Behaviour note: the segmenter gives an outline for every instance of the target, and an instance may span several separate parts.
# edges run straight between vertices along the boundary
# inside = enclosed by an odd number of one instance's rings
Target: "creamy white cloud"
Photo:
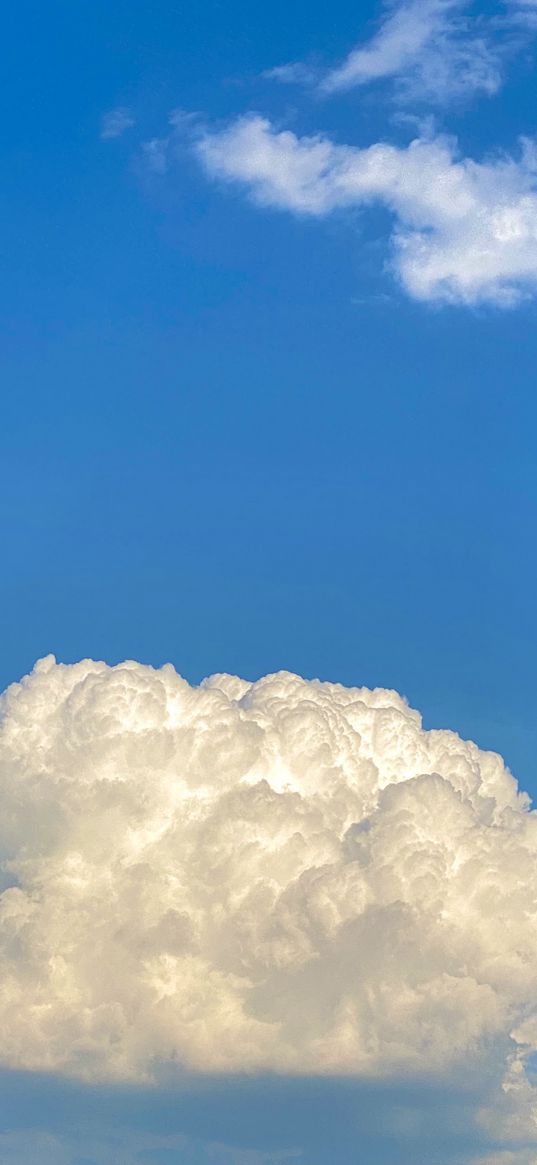
[[[189,1070],[381,1075],[445,1071],[476,1056],[506,1056],[507,1075],[537,1043],[537,820],[500,758],[447,731],[424,732],[419,716],[397,693],[312,682],[284,673],[251,684],[231,676],[215,676],[193,689],[168,666],[159,671],[131,662],[115,668],[92,662],[58,667],[50,657],[3,695],[0,741],[2,866],[5,888],[0,900],[0,1055],[6,1066],[57,1071],[93,1079],[150,1077],[156,1061],[175,1061]]]
[[[455,142],[450,137],[418,138],[404,148],[381,142],[365,148],[340,145],[321,135],[301,138],[288,131],[279,131],[260,115],[249,115],[220,130],[204,132],[194,146],[206,172],[221,180],[241,184],[257,203],[298,214],[322,218],[338,210],[381,204],[393,212],[392,267],[406,291],[416,299],[473,304],[487,301],[502,305],[510,304],[537,286],[537,173],[534,142],[523,140],[518,158],[503,155],[481,162],[459,157]]]

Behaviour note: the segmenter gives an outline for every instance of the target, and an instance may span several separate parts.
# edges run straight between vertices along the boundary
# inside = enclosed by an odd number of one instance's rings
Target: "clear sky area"
[[[536,798],[537,498],[537,143],[534,137],[537,6],[532,0],[349,2],[178,0],[20,0],[6,23],[0,85],[3,95],[0,319],[2,328],[0,690],[31,672],[36,660],[169,663],[192,685],[217,672],[253,681],[280,670],[353,688],[395,689],[422,715],[425,729],[448,729],[501,756],[523,790]],[[150,1052],[107,1075],[88,1069],[94,1032],[72,1072],[63,1053],[9,1053],[0,1084],[0,1165],[469,1165],[536,1165],[532,1058],[537,1042],[524,1028],[529,1061],[508,1050],[512,1028],[527,1021],[537,982],[482,1003],[486,973],[474,969],[463,1011],[504,1017],[462,1037],[452,1058],[414,1059],[368,1046],[372,1066],[356,1077],[338,1051],[317,1076],[297,1036],[290,1034],[288,1059],[207,1059],[196,1034],[188,1067],[171,1067],[156,1034]],[[57,690],[36,688],[26,728],[30,735]],[[523,1097],[499,1129],[490,1116],[496,1087],[503,1098]],[[274,990],[299,1017],[301,991],[278,977]],[[74,737],[66,711],[62,739],[83,761],[85,736]],[[509,947],[501,982],[522,982],[530,955],[514,971]],[[518,894],[527,866],[512,859],[505,882]],[[439,744],[433,770],[452,779]],[[0,1042],[20,1048],[7,1018]],[[517,929],[507,912],[503,932]]]

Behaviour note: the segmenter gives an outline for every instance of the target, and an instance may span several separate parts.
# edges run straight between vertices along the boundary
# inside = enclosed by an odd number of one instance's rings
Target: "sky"
[[[272,1165],[297,1161],[304,1165],[534,1165],[537,1155],[533,1113],[532,942],[522,922],[533,819],[488,751],[498,752],[524,792],[537,796],[535,704],[536,554],[537,166],[534,102],[537,5],[529,0],[294,3],[131,1],[21,2],[10,16],[0,80],[3,91],[1,516],[3,549],[0,690],[18,681],[51,654],[71,671],[48,663],[4,701],[5,730],[0,744],[9,820],[1,851],[8,917],[41,902],[43,919],[27,925],[27,946],[6,947],[4,972],[22,997],[3,1018],[11,1049],[2,1060],[0,1165]],[[137,973],[117,967],[129,990],[100,1002],[102,1020],[73,1059],[73,1028],[43,1029],[32,1008],[67,1009],[68,991],[93,990],[87,950],[97,892],[88,873],[80,942],[57,932],[57,901],[72,921],[78,914],[71,854],[97,862],[91,821],[104,831],[111,802],[119,837],[159,838],[170,813],[171,780],[155,781],[152,759],[191,740],[167,738],[156,713],[164,694],[201,741],[192,770],[214,819],[232,822],[244,776],[243,750],[265,732],[256,763],[280,797],[282,764],[302,805],[307,861],[288,850],[280,868],[292,959],[304,959],[303,916],[293,882],[334,857],[327,841],[367,811],[372,763],[382,792],[401,774],[439,773],[482,835],[464,843],[469,881],[442,908],[455,930],[429,959],[437,970],[423,994],[429,1017],[387,1036],[374,1008],[367,1054],[333,1027],[313,1052],[303,1033],[328,1004],[312,972],[302,1011],[271,946],[264,986],[299,1012],[284,1054],[268,1046],[251,1060],[249,1028],[231,1025],[232,1051],[214,1061],[196,1028],[180,1033],[174,1067],[162,1033],[147,1021],[139,1049],[116,1034],[117,1066],[106,1073],[113,1008],[148,1007]],[[417,788],[411,809],[381,797],[370,836],[385,837],[392,881],[410,911],[423,910],[421,879],[442,885],[458,812],[433,784]],[[218,953],[220,942],[184,871],[184,917],[204,920],[203,972],[218,996],[239,972]],[[187,689],[160,669],[168,662],[191,685],[220,672],[252,682],[281,670],[337,687],[233,688]],[[135,772],[139,810],[126,798],[104,802],[92,776],[71,804],[67,781],[84,773]],[[357,760],[345,743],[356,727],[346,691],[387,691],[368,711],[368,735]],[[382,861],[368,839],[375,910],[392,909]],[[423,1030],[449,1032],[446,1014],[463,1038],[443,1057],[422,1042]],[[231,774],[222,806],[208,776],[224,744]],[[270,853],[280,835],[268,810],[248,820]],[[67,978],[43,988],[38,954],[64,960]],[[158,900],[172,858],[165,842],[150,858]],[[406,859],[407,894],[397,881],[406,824],[421,821]],[[461,916],[476,869],[492,895]],[[439,975],[459,976],[470,966],[460,997],[445,1004]],[[498,936],[492,918],[500,887],[513,894]],[[312,749],[297,761],[293,716],[301,717]],[[311,950],[348,957],[317,925]],[[166,914],[151,921],[160,958],[168,944]],[[255,900],[256,876],[245,851],[238,874]],[[134,889],[118,887],[116,909],[130,920]],[[424,823],[430,803],[446,826],[440,842]],[[245,1001],[234,979],[228,1015],[243,1016]],[[269,939],[236,933],[251,958]],[[181,844],[206,854],[204,838],[179,832]],[[402,711],[394,690],[422,715],[424,728]],[[32,772],[22,809],[12,783]],[[120,672],[78,662],[140,663]],[[210,691],[221,737],[204,718]],[[327,773],[340,766],[343,791],[336,796]],[[482,953],[465,946],[483,922]],[[385,923],[396,950],[401,921]],[[231,897],[221,909],[234,935]],[[495,847],[499,822],[514,832]],[[384,982],[378,951],[369,973]],[[377,951],[373,922],[363,949]],[[235,697],[249,730],[236,727]],[[432,848],[422,870],[422,834]],[[101,950],[114,962],[108,929]],[[333,901],[348,902],[341,880]],[[404,979],[385,987],[404,996]],[[420,929],[414,948],[430,950]]]

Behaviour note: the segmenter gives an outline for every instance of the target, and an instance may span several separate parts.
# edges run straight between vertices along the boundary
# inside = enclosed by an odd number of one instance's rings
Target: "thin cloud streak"
[[[501,75],[497,53],[482,35],[472,28],[462,14],[468,6],[465,0],[410,0],[392,8],[371,41],[354,49],[343,63],[328,73],[321,82],[320,89],[328,94],[387,79],[397,79],[399,98],[439,100],[480,92],[490,95],[500,87]]]
[[[129,109],[126,107],[121,106],[110,111],[103,116],[100,135],[102,140],[111,140],[119,138],[129,129],[135,126],[136,122]]]
[[[341,63],[323,72],[299,62],[281,65],[266,71],[264,76],[280,82],[307,85],[328,96],[373,84],[390,85],[392,96],[398,104],[426,103],[441,106],[477,95],[493,96],[503,84],[505,64],[537,29],[537,6],[534,0],[508,0],[486,14],[477,14],[472,0],[402,0],[386,5],[384,14],[371,38],[355,46]]]

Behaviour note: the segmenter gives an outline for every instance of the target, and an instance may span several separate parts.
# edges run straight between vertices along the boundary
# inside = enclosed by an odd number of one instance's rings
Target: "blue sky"
[[[165,136],[171,108],[195,109],[218,121],[256,108],[299,132],[330,131],[342,141],[408,140],[408,128],[379,99],[379,88],[327,100],[258,78],[270,64],[315,55],[331,63],[367,31],[376,9],[335,3],[329,11],[273,6],[262,14],[240,4],[106,6],[20,5],[2,80],[10,113],[4,132],[3,287],[5,412],[3,430],[4,514],[3,682],[11,681],[51,648],[63,658],[171,660],[193,680],[215,669],[253,676],[283,666],[309,675],[397,687],[422,709],[429,723],[450,724],[503,752],[526,785],[531,784],[535,559],[531,535],[535,506],[533,366],[536,311],[531,297],[512,310],[412,302],[386,273],[386,211],[350,212],[318,222],[258,211],[235,192],[207,182],[186,149],[164,176],[147,171],[142,143]],[[474,153],[516,146],[517,135],[532,132],[530,45],[513,62],[499,95],[460,102],[440,122]],[[102,117],[120,105],[139,123],[116,141],[99,139]]]
[[[38,656],[172,664],[192,683],[215,671],[255,678],[282,669],[349,685],[394,688],[423,713],[425,727],[449,727],[502,755],[524,789],[537,796],[535,707],[537,470],[536,459],[537,270],[534,82],[535,5],[425,2],[384,11],[373,3],[247,5],[245,0],[177,2],[21,2],[10,18],[3,65],[2,291],[3,421],[0,430],[2,487],[1,688],[29,672]],[[305,1165],[356,1161],[394,1163],[410,1156],[426,1165],[486,1159],[471,1119],[453,1136],[451,1080],[430,1098],[361,1093],[356,1101],[327,1083],[321,1117],[309,1083],[231,1085],[223,1119],[222,1084],[211,1086],[188,1120],[169,1086],[142,1101],[109,1090],[101,1101],[83,1086],[9,1076],[16,1118],[6,1111],[0,1162],[107,1163],[109,1129],[123,1129],[125,1161],[195,1164],[229,1159],[196,1143],[214,1141],[258,1155],[229,1157],[241,1165],[272,1165],[275,1152],[303,1149]],[[72,1148],[71,1088],[80,1127],[104,1121],[88,1157]],[[356,1148],[356,1115],[373,1104],[388,1114],[386,1139],[363,1123]],[[424,1133],[431,1104],[439,1132]]]

